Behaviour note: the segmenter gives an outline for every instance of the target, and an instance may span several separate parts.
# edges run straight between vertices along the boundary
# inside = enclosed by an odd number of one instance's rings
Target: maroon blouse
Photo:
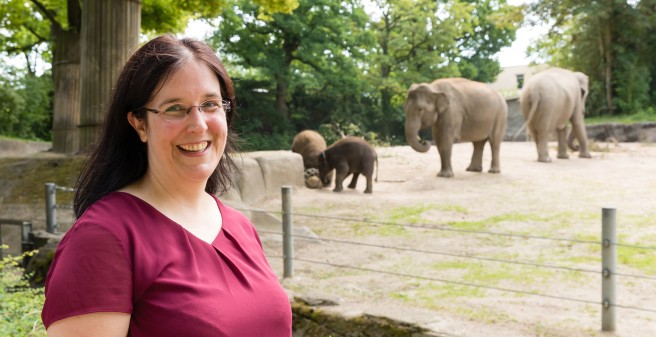
[[[46,328],[55,321],[77,315],[98,312],[122,312],[131,314],[129,336],[196,336],[291,336],[291,311],[289,298],[268,264],[255,228],[244,215],[216,200],[223,219],[221,231],[211,245],[195,236],[142,200],[127,193],[114,192],[93,204],[66,234],[58,246],[46,280],[46,298],[41,317]]]

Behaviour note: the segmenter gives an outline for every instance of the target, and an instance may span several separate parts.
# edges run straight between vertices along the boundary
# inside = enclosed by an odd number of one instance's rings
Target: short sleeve
[[[45,291],[45,301],[42,313],[42,319],[46,328],[54,322],[66,318],[79,315],[98,312],[115,312],[132,313],[132,264],[124,245],[115,234],[101,226],[89,223],[78,223],[67,233],[60,243],[56,252],[46,280]]]

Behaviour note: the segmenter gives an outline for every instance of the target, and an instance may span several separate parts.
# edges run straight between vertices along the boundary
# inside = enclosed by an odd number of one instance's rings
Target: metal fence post
[[[602,331],[616,331],[616,291],[615,293],[616,280],[615,276],[616,270],[617,248],[616,243],[616,210],[613,208],[603,208],[602,211]]]
[[[293,247],[293,229],[292,206],[291,192],[292,190],[291,186],[282,186],[282,220],[283,242],[283,265],[284,267],[283,278],[289,278],[293,277],[293,260],[294,256]]]
[[[51,233],[55,233],[57,229],[56,218],[56,183],[46,183],[45,186],[46,213],[46,228],[47,232]]]

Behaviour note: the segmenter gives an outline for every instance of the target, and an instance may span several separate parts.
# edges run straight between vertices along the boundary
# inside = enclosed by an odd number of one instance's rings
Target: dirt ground
[[[372,196],[363,194],[365,183],[361,177],[356,189],[335,193],[328,189],[319,190],[301,189],[293,192],[293,216],[295,228],[294,277],[281,280],[292,295],[334,300],[340,305],[324,308],[351,316],[365,313],[385,316],[419,324],[445,336],[568,336],[620,336],[627,337],[656,336],[656,173],[656,144],[624,143],[592,143],[592,159],[578,158],[578,153],[571,153],[568,160],[556,159],[555,143],[549,147],[553,163],[538,163],[534,143],[506,142],[501,147],[501,174],[466,172],[473,146],[469,143],[455,144],[452,158],[455,178],[438,178],[439,158],[434,146],[429,153],[417,153],[407,146],[377,149],[379,160],[378,182],[374,183]],[[601,246],[601,214],[604,207],[616,208],[618,251],[616,328],[614,333],[601,333]],[[282,276],[280,227],[262,224],[259,229],[273,268]],[[280,200],[272,200],[255,208],[280,213]],[[486,145],[483,170],[489,169],[490,153]]]

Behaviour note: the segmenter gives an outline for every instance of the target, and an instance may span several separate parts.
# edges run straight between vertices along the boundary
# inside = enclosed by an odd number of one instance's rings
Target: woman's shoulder
[[[102,227],[111,232],[117,233],[123,233],[135,229],[135,224],[142,224],[154,219],[154,209],[140,199],[128,193],[120,192],[112,192],[98,200],[89,206],[76,222],[73,228],[92,225]]]

